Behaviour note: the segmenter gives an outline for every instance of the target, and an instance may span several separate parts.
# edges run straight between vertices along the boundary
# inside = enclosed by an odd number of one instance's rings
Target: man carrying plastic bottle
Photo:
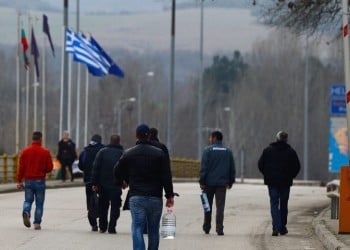
[[[136,135],[137,141],[135,146],[126,150],[118,162],[114,169],[114,174],[117,184],[125,188],[129,185],[129,195],[130,197],[129,204],[132,220],[132,229],[133,249],[136,250],[146,249],[143,235],[145,223],[147,223],[148,233],[148,250],[157,250],[159,247],[159,228],[163,205],[162,194],[165,189],[166,207],[172,207],[174,203],[173,183],[169,164],[165,153],[160,149],[151,145],[148,139],[149,135],[149,127],[143,123],[136,128]]]
[[[201,162],[199,186],[207,195],[210,207],[210,211],[205,211],[204,216],[203,230],[205,234],[209,234],[211,227],[212,207],[214,195],[215,196],[216,206],[216,231],[219,236],[224,235],[223,226],[225,202],[226,198],[226,190],[231,188],[235,180],[235,167],[232,150],[222,144],[223,134],[219,131],[213,131],[209,138],[210,145],[203,151]]]

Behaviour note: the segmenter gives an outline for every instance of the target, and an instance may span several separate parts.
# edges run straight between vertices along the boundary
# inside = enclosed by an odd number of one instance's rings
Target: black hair
[[[42,133],[40,131],[36,131],[34,132],[33,132],[32,136],[32,140],[35,141],[40,141],[42,138]]]
[[[111,134],[110,140],[110,144],[114,145],[118,145],[120,142],[120,136],[116,134],[112,135]]]
[[[219,131],[214,131],[211,133],[211,137],[214,138],[215,138],[219,141],[222,141],[223,140],[223,136],[221,132]]]

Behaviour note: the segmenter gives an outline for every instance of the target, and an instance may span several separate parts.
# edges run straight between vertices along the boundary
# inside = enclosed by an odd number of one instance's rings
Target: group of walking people
[[[129,188],[127,198],[123,206],[131,211],[133,249],[146,249],[143,235],[146,229],[148,236],[148,249],[159,249],[159,230],[161,217],[163,209],[163,191],[166,199],[165,206],[169,208],[174,206],[174,194],[169,154],[166,146],[158,141],[157,129],[149,127],[145,124],[141,124],[135,129],[136,145],[126,150],[120,145],[120,135],[111,135],[109,144],[104,146],[100,135],[93,135],[89,144],[82,151],[79,156],[79,169],[83,171],[84,177],[88,221],[92,231],[115,234],[117,222],[120,215],[122,189]],[[268,187],[272,220],[272,236],[284,235],[288,233],[287,227],[288,203],[290,187],[300,168],[299,160],[295,151],[287,142],[288,134],[282,131],[277,134],[276,141],[265,148],[258,162],[258,167],[264,177],[264,182]],[[199,176],[199,185],[201,190],[207,194],[210,209],[204,212],[204,220],[202,228],[205,234],[210,234],[213,202],[215,196],[216,208],[215,226],[217,235],[224,236],[224,214],[226,195],[226,190],[231,189],[235,181],[236,170],[232,150],[223,144],[223,134],[219,131],[215,131],[210,134],[209,145],[203,151]],[[22,212],[23,222],[26,227],[31,227],[31,209],[34,199],[36,204],[34,215],[34,229],[40,230],[45,196],[45,175],[53,170],[52,158],[48,150],[41,146],[42,132],[34,132],[32,138],[32,144],[23,150],[20,157],[17,175],[17,188],[25,190],[25,199]],[[70,152],[74,144],[69,138],[69,134],[65,134],[63,139],[58,143],[67,144],[58,154]],[[92,211],[96,192],[99,196],[98,209],[98,220]],[[63,167],[73,163],[68,158],[60,155],[59,159]],[[73,181],[73,175],[71,170],[71,181]],[[77,158],[72,154],[71,158]]]

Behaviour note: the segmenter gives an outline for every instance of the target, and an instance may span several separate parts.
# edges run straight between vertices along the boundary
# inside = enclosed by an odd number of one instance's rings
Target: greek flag
[[[103,50],[93,38],[89,40],[82,34],[78,34],[74,33],[71,29],[67,29],[66,34],[66,53],[73,53],[73,58],[75,61],[83,63],[87,66],[90,73],[95,76],[104,76],[110,73],[120,77],[124,76],[123,72],[120,70],[121,74],[115,74],[113,70],[115,65],[116,65],[113,61]]]

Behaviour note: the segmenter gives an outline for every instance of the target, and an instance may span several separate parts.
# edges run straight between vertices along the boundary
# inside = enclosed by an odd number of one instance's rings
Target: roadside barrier
[[[327,198],[328,196],[331,200],[331,219],[338,219],[339,215],[339,191],[340,181],[338,180],[333,180],[330,182],[328,182],[326,186],[327,190]]]
[[[174,178],[191,178],[191,179],[199,177],[200,161],[199,160],[195,160],[179,158],[171,158],[171,168],[172,174]],[[0,156],[0,184],[8,183],[12,183],[16,181],[16,174],[18,166],[18,155],[9,155],[5,154]],[[57,173],[60,167],[54,156],[53,158],[54,170],[51,174],[47,175],[47,179],[53,179],[57,178]]]

